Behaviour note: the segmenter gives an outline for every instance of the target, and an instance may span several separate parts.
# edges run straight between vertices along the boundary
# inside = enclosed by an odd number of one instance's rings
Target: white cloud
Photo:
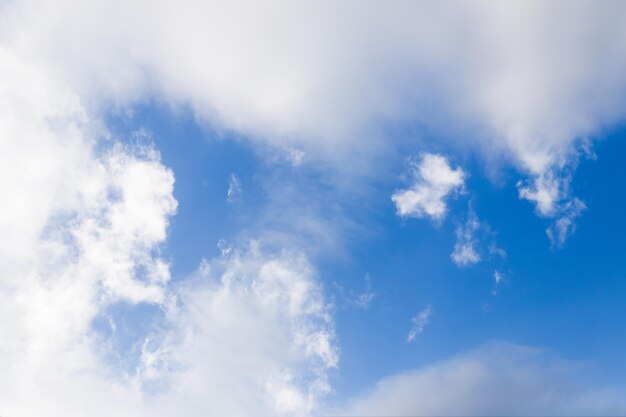
[[[479,254],[476,251],[472,243],[467,241],[463,243],[456,242],[455,248],[451,256],[453,261],[458,267],[463,267],[478,263],[481,259]]]
[[[435,220],[441,219],[446,216],[447,208],[445,200],[450,194],[460,191],[464,184],[465,174],[461,168],[452,168],[444,156],[436,154],[425,153],[420,156],[419,162],[412,162],[412,171],[414,183],[409,189],[396,191],[391,197],[396,206],[397,214],[403,217],[424,217],[428,216]]]
[[[572,199],[563,170],[576,165],[578,145],[588,148],[591,139],[604,128],[623,119],[626,102],[626,31],[622,23],[626,5],[616,1],[598,5],[592,1],[514,2],[481,1],[474,4],[429,2],[389,4],[373,0],[360,2],[358,7],[309,2],[295,6],[276,1],[262,7],[245,1],[222,2],[185,0],[181,2],[98,0],[87,2],[64,0],[51,5],[42,0],[16,0],[3,3],[1,42],[24,57],[38,61],[51,75],[68,83],[92,111],[113,105],[130,106],[139,100],[154,97],[174,105],[189,106],[199,118],[216,126],[246,134],[251,139],[331,160],[348,172],[369,172],[372,166],[364,161],[396,147],[395,141],[382,134],[384,127],[397,122],[418,123],[433,132],[427,139],[456,138],[454,145],[477,150],[490,172],[503,163],[513,164],[527,180],[520,187],[520,196],[534,202],[540,215],[551,215]]]
[[[551,242],[553,247],[561,247],[565,243],[566,239],[574,233],[576,229],[575,219],[581,215],[584,210],[586,210],[586,205],[576,197],[565,203],[559,212],[559,217],[555,220],[554,224],[549,227],[546,232]]]
[[[470,204],[465,224],[458,225],[456,229],[456,241],[453,251],[450,256],[453,262],[459,267],[464,267],[473,265],[482,261],[486,254],[490,258],[495,257],[506,258],[506,251],[498,246],[495,239],[496,233],[489,225],[479,220],[474,210]]]
[[[188,281],[171,283],[168,261],[159,251],[167,236],[168,222],[178,206],[173,196],[174,174],[160,162],[159,154],[150,146],[125,146],[108,139],[97,120],[90,118],[78,97],[46,71],[2,47],[0,51],[0,117],[0,186],[8,198],[0,208],[0,366],[1,414],[19,417],[45,415],[64,416],[118,416],[227,415],[308,415],[329,389],[326,372],[337,365],[338,356],[331,314],[309,261],[299,252],[263,251],[257,243],[238,251],[231,248],[217,260],[204,263],[197,276]],[[123,334],[126,318],[114,312],[121,307],[145,310],[133,331]]]
[[[451,255],[453,262],[460,267],[468,266],[480,262],[481,258],[475,247],[476,244],[474,236],[481,226],[476,215],[473,210],[470,210],[467,221],[464,226],[457,227],[456,232],[457,241],[456,241],[454,249]]]
[[[411,319],[412,327],[407,336],[407,342],[412,342],[418,335],[422,333],[425,327],[428,323],[432,312],[432,307],[429,303],[429,305],[423,309],[420,313]]]
[[[573,234],[576,228],[575,219],[581,216],[586,207],[583,201],[576,197],[572,196],[570,189],[571,179],[571,175],[551,171],[546,174],[543,174],[531,181],[524,182],[520,181],[517,185],[520,197],[528,200],[536,204],[536,211],[540,216],[550,218],[555,218],[554,222],[546,231],[551,243],[552,247],[562,247],[567,239]]]
[[[544,174],[533,179],[530,183],[518,182],[517,185],[520,198],[526,199],[536,204],[537,213],[543,216],[550,217],[554,216],[559,209],[559,205],[569,194],[568,190],[570,179],[556,176],[552,173]]]
[[[191,281],[183,284],[177,295],[177,305],[168,311],[169,329],[159,335],[161,339],[144,355],[138,378],[148,387],[160,381],[168,390],[147,395],[145,415],[159,416],[186,415],[239,415],[243,416],[308,415],[314,408],[318,399],[330,391],[326,373],[337,365],[338,355],[330,311],[308,260],[301,254],[288,252],[266,253],[257,242],[251,242],[248,248],[235,251],[227,257],[204,263]]]
[[[227,201],[230,203],[237,201],[240,197],[242,193],[242,189],[241,184],[239,178],[234,174],[230,174],[229,181],[227,193]]]
[[[540,350],[508,344],[492,344],[424,368],[398,374],[383,379],[368,392],[353,401],[346,409],[335,414],[340,415],[378,416],[383,415],[454,415],[458,416],[483,415],[517,416],[576,415],[623,415],[626,410],[623,391],[595,386],[587,379],[585,371],[579,365],[555,358]]]
[[[24,0],[2,2],[0,14],[0,186],[6,196],[0,212],[0,392],[4,393],[1,415],[19,416],[48,415],[140,415],[145,410],[141,390],[103,365],[97,336],[91,332],[91,321],[113,302],[167,304],[171,302],[168,265],[158,252],[176,205],[172,195],[173,176],[151,149],[102,146],[98,115],[114,106],[127,111],[140,100],[156,98],[171,104],[189,105],[198,117],[220,127],[245,133],[255,140],[337,160],[347,167],[387,146],[375,127],[398,121],[414,121],[440,129],[473,148],[476,143],[490,156],[511,161],[529,180],[520,186],[520,196],[534,202],[540,214],[559,218],[549,233],[557,244],[573,232],[573,220],[583,209],[569,193],[569,177],[562,172],[576,163],[576,142],[623,118],[626,78],[624,4],[586,2],[441,4],[364,2],[358,7],[314,3],[293,5],[234,2],[56,1]],[[211,406],[230,415],[281,411],[306,412],[325,387],[324,373],[337,359],[323,311],[308,302],[320,297],[305,261],[295,255],[266,257],[252,250],[250,264],[243,254],[214,277],[214,283],[192,295],[182,290],[180,311],[168,310],[184,335],[179,344],[157,338],[145,340],[140,387],[154,386],[164,413],[214,399],[194,390],[177,398],[176,384],[192,384],[197,380],[216,387],[217,381],[205,373],[204,350],[215,352],[204,317],[223,327],[224,345],[232,350],[257,344],[259,349],[242,356],[250,366],[229,368],[226,359],[219,364],[227,387],[242,386],[247,390],[237,399],[220,395]],[[445,216],[445,181],[433,188],[407,190],[400,202],[405,215]],[[276,347],[267,345],[266,334],[297,343]],[[261,303],[259,291],[286,302],[278,306]],[[184,372],[158,367],[166,359],[182,363]],[[333,237],[311,220],[304,227]],[[235,324],[219,311],[234,311],[238,320]],[[449,168],[449,172],[462,184],[462,171]]]
[[[149,147],[125,147],[98,140],[103,133],[84,111],[78,98],[43,71],[4,48],[0,49],[0,138],[0,151],[3,157],[0,167],[0,187],[9,197],[0,209],[0,244],[3,255],[0,261],[0,365],[4,371],[0,377],[0,391],[4,393],[0,413],[15,416],[52,415],[79,416],[136,415],[139,405],[137,393],[122,381],[110,378],[112,370],[103,365],[102,346],[92,328],[92,321],[109,306],[116,302],[158,304],[164,302],[169,273],[167,261],[159,256],[159,246],[164,241],[169,218],[177,208],[173,195],[173,174],[159,162],[159,154]]]

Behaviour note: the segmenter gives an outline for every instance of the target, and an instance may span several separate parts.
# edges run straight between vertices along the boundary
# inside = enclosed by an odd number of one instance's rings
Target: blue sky
[[[488,177],[474,158],[461,155],[455,161],[468,169],[467,191],[450,202],[450,212],[445,220],[435,223],[426,219],[400,219],[389,196],[402,185],[401,177],[407,162],[401,160],[396,167],[398,179],[374,185],[367,197],[369,207],[351,214],[365,229],[345,238],[342,255],[324,253],[316,258],[316,267],[333,307],[342,354],[340,368],[332,374],[335,401],[357,394],[390,374],[424,366],[496,340],[545,349],[567,360],[586,362],[605,379],[620,384],[624,362],[622,329],[626,312],[620,301],[624,294],[623,227],[618,219],[626,204],[616,191],[625,172],[621,162],[624,130],[619,127],[605,133],[594,149],[595,157],[582,160],[575,173],[572,188],[590,207],[578,222],[576,232],[562,248],[552,248],[544,230],[551,221],[536,216],[531,205],[519,199],[513,171],[502,172],[497,180]],[[176,172],[175,196],[181,206],[171,225],[165,252],[172,262],[173,279],[185,279],[203,258],[219,256],[218,240],[234,241],[243,229],[251,228],[268,198],[260,184],[275,169],[243,138],[203,128],[188,114],[173,114],[157,106],[148,106],[132,119],[120,122],[119,133],[133,141],[131,132],[143,129],[154,133],[152,139],[161,153],[163,163]],[[466,220],[469,206],[491,230],[487,234],[507,255],[490,255],[478,264],[460,268],[449,258],[455,243],[455,229]],[[413,317],[430,304],[433,314],[423,332],[411,343],[405,342]],[[234,204],[228,203],[227,194],[231,173],[240,179],[243,196]],[[315,180],[318,174],[313,167],[309,172],[283,180],[297,187]],[[368,293],[373,295],[366,310],[357,303],[358,297]],[[351,212],[354,201],[339,201],[342,209]],[[495,270],[504,277],[497,286],[494,281]]]
[[[353,5],[228,2],[61,1],[53,6],[38,0],[10,0],[0,6],[0,182],[6,197],[0,211],[0,416],[191,416],[623,415],[626,411],[625,349],[626,292],[624,167],[626,94],[626,9],[621,3],[559,2],[396,3],[368,1]]]

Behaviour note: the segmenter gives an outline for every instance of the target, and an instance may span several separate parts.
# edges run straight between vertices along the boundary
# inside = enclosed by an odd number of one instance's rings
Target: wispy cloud
[[[458,225],[455,232],[456,236],[456,241],[453,251],[450,255],[453,262],[459,267],[467,267],[478,263],[487,258],[497,257],[506,258],[506,251],[497,245],[495,237],[496,233],[488,224],[481,222],[471,204],[470,204],[467,216],[467,220],[464,224]]]
[[[493,277],[493,282],[492,295],[497,295],[498,289],[498,288],[505,277],[505,276],[502,272],[498,270],[494,270],[492,277]]]
[[[422,310],[419,314],[415,316],[411,319],[412,327],[409,332],[407,336],[407,342],[409,343],[413,341],[419,334],[421,334],[428,323],[432,312],[432,307],[430,304]]]
[[[236,174],[232,173],[229,178],[228,188],[227,193],[227,200],[229,203],[233,203],[241,198],[242,190],[241,182]]]
[[[480,255],[475,248],[476,242],[475,233],[480,229],[480,224],[476,215],[471,209],[466,222],[464,226],[458,226],[456,230],[456,236],[457,240],[454,247],[451,257],[453,261],[457,266],[462,267],[478,263],[481,259]]]
[[[376,295],[371,289],[371,279],[369,274],[366,274],[365,279],[365,283],[366,287],[363,293],[359,294],[355,297],[354,302],[360,309],[366,310],[369,308],[370,304]]]
[[[587,208],[583,202],[577,198],[573,198],[561,207],[558,212],[558,217],[550,227],[546,231],[546,233],[549,238],[553,248],[559,248],[563,246],[568,238],[573,235],[576,229],[575,221]]]

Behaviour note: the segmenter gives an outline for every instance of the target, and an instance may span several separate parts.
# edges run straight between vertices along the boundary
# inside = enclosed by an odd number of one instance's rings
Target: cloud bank
[[[481,157],[486,172],[494,172],[508,165],[519,171],[519,197],[533,203],[539,215],[553,220],[553,235],[570,221],[566,237],[575,229],[570,208],[575,198],[570,186],[576,165],[602,131],[622,121],[626,104],[626,34],[622,21],[626,16],[623,2],[559,1],[547,3],[537,1],[509,3],[481,1],[474,4],[429,2],[389,4],[372,0],[344,7],[317,2],[291,4],[278,0],[258,6],[245,1],[227,2],[186,0],[174,3],[164,0],[145,2],[63,0],[52,5],[42,0],[9,0],[0,7],[0,43],[24,59],[32,61],[76,93],[91,114],[123,109],[152,100],[177,108],[191,109],[199,120],[216,128],[240,133],[255,142],[281,148],[295,167],[304,159],[330,162],[345,174],[368,176],[381,154],[394,155],[406,142],[467,149]],[[417,124],[434,133],[428,137],[390,138],[388,127]]]
[[[367,393],[353,402],[346,410],[340,411],[340,415],[378,416],[385,415],[403,416],[416,415],[445,416],[469,416],[482,415],[487,416],[510,415],[542,416],[551,415],[594,415],[603,416],[623,414],[626,409],[623,392],[594,386],[587,380],[585,371],[578,365],[554,358],[542,351],[515,345],[495,343],[425,368],[399,374],[383,379]]]
[[[15,0],[2,3],[2,42],[26,57],[35,59],[57,76],[65,80],[91,105],[125,105],[150,97],[191,107],[198,117],[214,124],[287,149],[302,148],[342,159],[355,154],[365,155],[389,146],[380,128],[395,122],[418,122],[435,128],[462,146],[478,147],[488,162],[505,158],[528,179],[520,185],[520,196],[535,203],[540,214],[554,217],[570,199],[569,177],[562,172],[575,166],[580,153],[603,128],[623,119],[626,88],[626,31],[622,24],[626,9],[622,2],[525,2],[507,3],[483,1],[474,4],[427,2],[390,5],[371,0],[346,7],[316,2],[293,4],[278,1],[257,5],[242,1],[224,3],[213,1],[154,2],[90,1],[63,0],[53,6],[41,0]]]

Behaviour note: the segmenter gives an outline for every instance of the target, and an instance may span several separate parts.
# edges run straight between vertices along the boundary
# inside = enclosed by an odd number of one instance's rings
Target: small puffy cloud
[[[419,314],[415,316],[411,319],[412,327],[409,332],[407,336],[407,342],[409,343],[413,341],[418,335],[422,333],[425,327],[428,323],[432,312],[432,307],[430,304],[422,310]]]
[[[438,220],[444,218],[447,212],[446,199],[450,194],[461,191],[464,185],[465,173],[460,167],[452,168],[446,157],[438,154],[423,153],[417,162],[412,162],[413,185],[409,189],[396,191],[391,198],[396,207],[397,214],[402,217],[429,217],[434,220]]]
[[[367,393],[356,399],[345,409],[334,414],[366,416],[399,415],[460,416],[493,415],[505,416],[536,415],[546,416],[579,415],[597,416],[622,415],[626,412],[625,390],[596,386],[587,378],[583,368],[579,365],[561,360],[536,349],[504,343],[494,343],[424,368],[398,374],[383,379]]]

